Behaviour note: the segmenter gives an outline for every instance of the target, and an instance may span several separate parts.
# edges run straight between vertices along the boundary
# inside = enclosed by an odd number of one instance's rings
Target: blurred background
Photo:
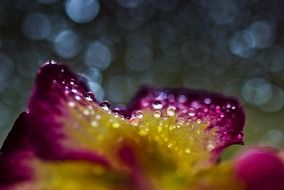
[[[56,0],[0,0],[0,145],[19,113],[24,111],[29,97],[36,72],[40,65],[48,60],[54,59],[65,63],[74,70],[87,78],[90,87],[99,100],[108,99],[114,104],[126,104],[141,84],[147,84],[159,87],[185,87],[195,89],[207,89],[238,97],[244,104],[247,114],[246,134],[245,138],[246,144],[268,144],[280,147],[284,145],[284,30],[284,0],[125,0],[68,0],[64,1]]]

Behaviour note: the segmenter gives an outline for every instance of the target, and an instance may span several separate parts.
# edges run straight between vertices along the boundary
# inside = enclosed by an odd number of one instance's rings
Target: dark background
[[[69,0],[65,1],[55,0],[0,0],[0,145],[18,114],[25,109],[37,69],[42,63],[53,59],[66,63],[74,70],[87,78],[90,87],[100,100],[107,99],[114,104],[126,103],[141,84],[147,84],[159,87],[185,87],[197,89],[206,89],[239,97],[244,104],[247,113],[246,140],[247,144],[269,144],[284,147],[284,113],[283,109],[284,103],[284,23],[284,1],[280,0],[150,0]]]

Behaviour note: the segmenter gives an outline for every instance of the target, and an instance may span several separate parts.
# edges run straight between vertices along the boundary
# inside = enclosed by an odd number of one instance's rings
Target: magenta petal
[[[124,164],[130,169],[130,183],[133,187],[133,189],[138,190],[150,190],[152,189],[150,184],[146,177],[146,176],[143,171],[143,169],[138,162],[138,160],[135,156],[135,154],[132,148],[131,147],[123,146],[118,150],[118,153],[119,157]]]
[[[108,165],[105,159],[93,152],[87,152],[87,150],[77,150],[76,147],[73,149],[68,148],[60,143],[66,138],[68,138],[64,132],[62,124],[58,121],[57,117],[65,117],[67,114],[62,106],[62,102],[67,101],[68,98],[75,96],[72,91],[76,90],[76,96],[85,97],[90,96],[89,90],[79,78],[63,65],[59,64],[48,63],[48,64],[43,65],[38,74],[36,79],[35,88],[29,104],[29,121],[31,137],[30,140],[36,155],[43,159],[68,159],[72,160],[81,159],[86,159],[92,161],[96,161],[107,166]],[[78,103],[84,104],[83,100]],[[94,100],[93,96],[90,97]]]
[[[71,93],[66,95],[66,89],[76,89],[78,96],[85,97],[87,96],[95,100],[83,82],[80,81],[77,76],[64,66],[60,64],[55,64],[52,62],[43,65],[37,75],[33,92],[29,103],[28,110],[20,115],[2,146],[0,154],[0,187],[7,184],[7,185],[33,178],[33,170],[28,163],[30,160],[37,159],[58,161],[67,160],[83,160],[109,167],[109,164],[107,159],[93,151],[86,150],[76,147],[71,148],[64,145],[63,141],[68,138],[63,129],[64,127],[58,118],[63,118],[67,115],[66,111],[62,105],[70,96],[75,96]],[[84,104],[84,100],[80,103]]]
[[[238,178],[245,182],[245,184],[248,190],[280,190],[284,189],[284,162],[278,157],[276,152],[271,150],[260,148],[254,148],[256,149],[249,150],[242,154],[237,160],[235,164],[235,171]]]
[[[1,149],[0,158],[0,189],[4,188],[5,186],[27,180],[32,178],[32,169],[27,165],[27,161],[33,156],[28,138],[27,130],[25,129],[27,122],[27,113],[22,113],[14,124],[18,127],[13,127],[12,131],[10,132]]]
[[[78,89],[81,94],[86,94],[88,91],[85,85],[80,81],[77,78],[69,69],[62,65],[58,64],[49,63],[43,65],[37,75],[35,84],[34,91],[30,100],[28,109],[29,113],[32,137],[31,139],[33,146],[34,150],[40,158],[49,159],[59,159],[65,157],[65,154],[70,156],[70,152],[61,146],[60,141],[65,138],[65,134],[63,132],[61,124],[54,118],[60,115],[65,115],[64,110],[61,109],[61,102],[67,99],[67,95],[65,94],[66,88],[75,85]],[[44,149],[41,147],[45,147]]]
[[[243,144],[243,135],[242,131],[245,123],[245,116],[244,111],[240,103],[233,97],[229,97],[216,93],[198,90],[178,89],[156,89],[147,87],[143,87],[136,95],[129,106],[129,109],[123,114],[130,116],[138,110],[145,109],[150,109],[154,110],[157,109],[166,110],[170,106],[174,106],[179,114],[179,117],[192,121],[200,119],[201,121],[205,120],[209,122],[208,130],[212,129],[217,130],[220,145],[213,150],[218,153],[226,147],[232,144]]]
[[[140,135],[142,142],[151,139],[139,132],[141,128],[124,118],[111,111],[108,106],[104,105],[100,108],[94,96],[80,79],[62,64],[51,62],[42,66],[37,76],[33,92],[27,110],[19,117],[4,143],[0,153],[0,187],[35,178],[35,169],[30,161],[53,162],[56,166],[63,161],[82,161],[100,165],[107,168],[115,169],[117,159],[120,159],[120,163],[130,171],[131,182],[136,189],[149,189],[150,185],[144,172],[143,164],[134,147],[125,140],[126,144],[115,156],[109,151],[118,144],[110,144],[105,141],[94,141],[93,136],[103,133],[119,132],[117,138],[124,134]],[[206,153],[203,161],[203,154],[199,154],[199,150],[192,153],[186,147],[179,157],[173,158],[175,163],[180,163],[184,158],[192,157],[194,161],[188,163],[196,163],[196,168],[200,168],[200,164],[207,164],[207,159],[213,155],[214,161],[219,158],[219,154],[223,148],[231,144],[242,143],[242,132],[245,118],[243,109],[237,100],[233,98],[214,93],[181,89],[162,89],[142,88],[126,110],[117,110],[128,118],[136,114],[138,110],[148,109],[143,117],[138,116],[134,119],[141,118],[141,122],[156,121],[163,118],[156,118],[151,111],[160,110],[162,114],[169,113],[168,117],[163,117],[164,121],[170,122],[176,124],[180,118],[185,119],[188,123],[198,129],[193,133],[200,138],[198,148]],[[186,138],[192,134],[188,128],[182,128],[185,132],[185,142],[189,142]],[[169,145],[164,143],[160,146],[171,150]],[[117,143],[114,135],[107,141],[112,143],[112,140]],[[178,130],[169,134],[175,139],[176,135]],[[116,125],[115,120],[122,122],[120,128]],[[174,109],[175,114],[168,112],[170,107]],[[107,126],[111,130],[100,130]],[[157,127],[154,122],[152,128]],[[155,144],[159,140],[150,142]],[[200,130],[199,126],[203,126],[202,131]],[[101,117],[100,112],[106,117]],[[107,144],[106,149],[103,144]],[[196,158],[199,162],[194,162]],[[182,140],[178,138],[173,140]]]

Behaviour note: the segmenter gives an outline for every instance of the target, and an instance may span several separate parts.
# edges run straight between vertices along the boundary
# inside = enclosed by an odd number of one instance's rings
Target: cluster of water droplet
[[[153,112],[153,116],[156,118],[164,117],[163,118],[175,116],[178,122],[185,122],[185,121],[201,123],[202,122],[216,123],[216,122],[221,120],[228,114],[235,110],[237,105],[229,102],[225,104],[219,105],[213,102],[210,98],[206,97],[199,100],[193,100],[187,99],[186,95],[180,95],[176,97],[172,95],[162,95],[162,92],[159,96],[155,97],[149,96],[151,97],[146,97],[141,100],[141,109],[151,109]],[[139,118],[143,117],[143,113],[140,109],[131,116],[134,118]]]

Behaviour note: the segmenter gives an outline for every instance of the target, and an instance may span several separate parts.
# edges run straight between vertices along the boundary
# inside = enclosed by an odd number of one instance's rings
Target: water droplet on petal
[[[216,106],[215,108],[215,112],[218,113],[222,112],[221,111],[221,110],[220,106]]]
[[[161,101],[157,100],[153,102],[152,105],[153,109],[162,109],[163,107],[163,105]]]
[[[169,106],[167,109],[167,115],[170,116],[174,116],[176,111],[176,107],[172,106]]]
[[[183,95],[179,95],[181,96],[178,96],[178,102],[181,103],[185,103],[187,99],[187,97]]]
[[[208,151],[213,151],[211,150],[215,149],[215,146],[212,142],[208,142],[207,147],[206,147]]]
[[[138,126],[139,124],[139,119],[137,117],[134,117],[130,118],[130,124],[134,126]]]
[[[188,115],[192,117],[195,116],[196,112],[194,108],[189,108],[188,113]]]
[[[115,128],[119,128],[120,126],[119,122],[115,122],[117,121],[113,122],[112,127]]]
[[[75,98],[77,101],[81,100],[81,97],[77,95],[76,94]]]
[[[211,103],[211,99],[209,98],[205,98],[204,101],[205,104],[210,104]]]
[[[161,114],[161,112],[157,110],[155,111],[154,112],[154,117],[156,118],[160,118]]]
[[[75,106],[75,103],[71,101],[69,103],[68,101],[68,106],[72,108],[76,107]]]
[[[144,115],[142,110],[138,110],[137,112],[136,110],[135,116],[140,119],[143,118]]]
[[[185,149],[185,153],[190,154],[191,152],[191,150],[187,148]]]
[[[92,121],[91,122],[91,126],[93,127],[97,127],[98,126],[98,122],[94,120]]]
[[[90,114],[89,110],[85,109],[83,112],[84,115],[86,116],[90,115]]]
[[[108,101],[104,101],[99,105],[103,108],[102,109],[106,110],[106,111],[110,109],[110,103]]]

